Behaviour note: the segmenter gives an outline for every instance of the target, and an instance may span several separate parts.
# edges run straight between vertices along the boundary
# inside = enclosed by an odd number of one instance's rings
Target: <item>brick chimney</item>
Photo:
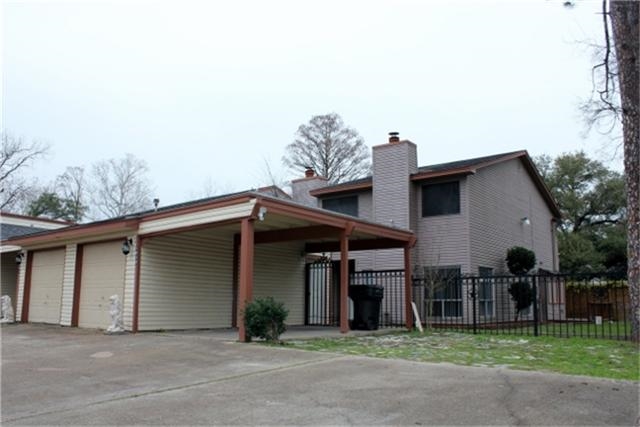
[[[291,181],[292,193],[292,198],[295,202],[312,207],[318,207],[318,201],[316,197],[310,195],[309,192],[318,188],[327,186],[328,182],[326,178],[316,175],[315,170],[311,167],[306,167],[304,178],[296,179]]]
[[[409,140],[400,140],[398,132],[389,132],[389,143],[373,146],[373,202],[374,220],[382,224],[411,229],[412,223],[413,200],[414,196],[409,175],[417,172],[417,146]]]

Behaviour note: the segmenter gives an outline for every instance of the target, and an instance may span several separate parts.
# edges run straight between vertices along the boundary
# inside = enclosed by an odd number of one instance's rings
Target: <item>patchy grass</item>
[[[568,374],[640,381],[639,356],[638,348],[634,343],[610,340],[579,338],[528,337],[504,335],[495,336],[440,332],[424,334],[404,332],[391,335],[287,341],[286,346],[298,349],[385,358],[395,358],[426,362],[445,362],[462,365],[496,367],[506,367],[515,369],[548,371]]]

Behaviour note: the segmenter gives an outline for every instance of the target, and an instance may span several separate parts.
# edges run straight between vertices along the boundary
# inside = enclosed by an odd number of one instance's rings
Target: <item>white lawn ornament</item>
[[[119,333],[124,332],[122,317],[122,313],[121,304],[117,294],[110,297],[110,308],[109,313],[111,317],[111,324],[106,332],[109,333]]]
[[[0,323],[13,323],[15,319],[14,314],[11,297],[7,295],[5,295],[0,298],[0,304],[1,314]]]

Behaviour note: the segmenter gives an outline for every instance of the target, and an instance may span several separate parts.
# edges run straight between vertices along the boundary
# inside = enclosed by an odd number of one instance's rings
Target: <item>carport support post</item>
[[[404,270],[405,306],[405,317],[406,325],[407,329],[411,330],[413,326],[413,322],[412,321],[413,317],[412,304],[412,284],[411,271],[412,273],[411,264],[411,247],[407,244],[404,248]]]
[[[239,341],[243,342],[247,342],[249,338],[247,336],[244,321],[244,309],[246,304],[252,300],[253,284],[254,254],[254,223],[252,218],[244,218],[241,223],[240,248],[239,288],[238,305],[238,323]]]
[[[347,232],[345,231],[341,233],[340,244],[340,255],[341,253],[340,262],[340,333],[347,333],[349,330],[348,307],[349,309],[348,294],[349,277],[348,260],[348,239]]]

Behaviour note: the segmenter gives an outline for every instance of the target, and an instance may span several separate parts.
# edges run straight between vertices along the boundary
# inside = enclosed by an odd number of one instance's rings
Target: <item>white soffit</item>
[[[5,253],[9,252],[20,251],[21,249],[21,247],[20,246],[8,245],[3,245],[5,246],[0,246],[0,253]]]
[[[228,206],[208,209],[196,212],[185,213],[158,219],[141,222],[139,226],[139,234],[141,235],[200,225],[204,224],[213,223],[239,218],[247,217],[251,214],[256,203],[255,198],[248,201]]]

